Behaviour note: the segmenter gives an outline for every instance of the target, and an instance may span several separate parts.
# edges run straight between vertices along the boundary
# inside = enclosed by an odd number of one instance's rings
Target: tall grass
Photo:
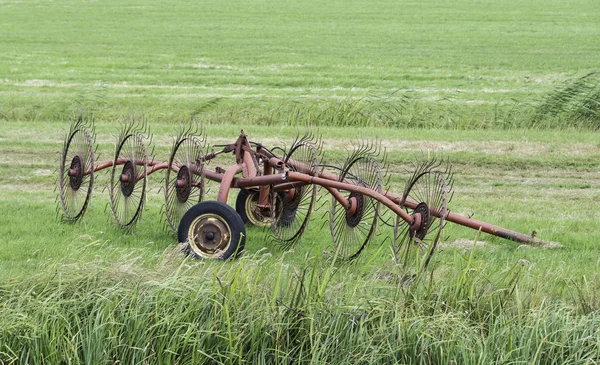
[[[410,93],[397,91],[389,94],[370,95],[361,97],[351,96],[335,99],[290,99],[274,105],[263,105],[259,102],[224,111],[218,108],[209,113],[201,115],[211,123],[218,123],[222,121],[266,125],[294,125],[301,126],[308,123],[319,126],[344,127],[428,128],[467,130],[472,129],[565,129],[596,130],[600,129],[600,76],[594,72],[582,77],[567,80],[559,84],[551,91],[536,98],[531,98],[500,100],[475,106],[462,100],[444,98],[434,102],[416,97]]]
[[[371,95],[363,97],[347,97],[339,99],[309,100],[290,100],[265,111],[258,108],[252,108],[238,122],[246,120],[256,124],[277,125],[301,125],[307,123],[321,126],[348,127],[424,128],[459,129],[513,129],[523,128],[536,129],[569,129],[596,130],[600,129],[600,74],[593,72],[585,76],[567,80],[559,84],[551,91],[538,98],[531,98],[502,100],[475,107],[463,101],[445,98],[433,102],[420,99],[409,93],[397,91],[387,95]],[[232,112],[228,117],[234,120],[240,116]],[[212,122],[221,119],[218,115]]]
[[[433,101],[425,100],[408,93],[371,94],[360,96],[347,95],[342,97],[308,98],[231,98],[223,97],[193,100],[148,99],[128,101],[115,100],[107,95],[102,86],[81,90],[71,99],[49,99],[33,97],[27,102],[10,102],[0,103],[0,120],[40,121],[51,120],[64,121],[79,107],[92,112],[101,120],[118,120],[134,110],[145,115],[151,120],[177,120],[188,119],[192,116],[209,124],[278,125],[303,126],[307,124],[331,127],[360,127],[466,129],[509,129],[538,127],[543,128],[561,128],[556,124],[532,123],[531,115],[534,111],[535,103],[515,100],[503,100],[481,105],[471,105],[460,100],[444,99]]]
[[[361,97],[348,96],[337,99],[291,99],[272,105],[263,105],[259,102],[232,108],[228,110],[216,109],[209,113],[199,114],[199,118],[212,124],[227,123],[246,123],[254,125],[282,125],[303,126],[307,124],[328,127],[372,127],[395,128],[454,129],[464,130],[471,129],[504,129],[531,128],[530,116],[533,110],[531,103],[512,100],[499,102],[487,105],[480,105],[476,108],[462,102],[450,99],[440,100],[434,103],[424,101],[408,93],[396,93],[387,95],[372,95]]]
[[[560,127],[575,127],[586,129],[596,130],[600,129],[600,75],[594,72],[573,80],[569,80],[558,87],[537,105],[535,112],[531,119],[532,124],[547,128]]]
[[[600,331],[599,302],[588,293],[595,293],[595,281],[579,283],[569,290],[577,295],[553,298],[544,290],[530,290],[545,283],[530,282],[521,266],[509,267],[495,275],[483,275],[470,254],[455,254],[456,271],[437,272],[408,280],[394,267],[372,271],[369,263],[344,265],[322,256],[310,257],[299,263],[289,263],[285,255],[278,259],[260,254],[222,263],[190,261],[168,252],[160,264],[150,269],[133,269],[125,263],[79,268],[57,265],[26,282],[0,284],[0,363],[46,364],[69,363],[77,364],[154,363],[168,364],[297,363],[421,363],[425,364],[456,363],[471,364],[525,362],[545,364],[592,363],[600,359]]]

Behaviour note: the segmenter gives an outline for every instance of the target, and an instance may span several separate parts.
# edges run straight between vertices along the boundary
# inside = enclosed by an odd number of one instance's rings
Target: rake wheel
[[[77,122],[72,125],[69,131],[66,135],[60,157],[58,183],[60,206],[62,209],[62,220],[66,222],[74,223],[82,217],[88,207],[91,197],[94,179],[94,159],[93,138],[92,134],[85,124],[81,116]]]
[[[131,126],[124,129],[118,141],[112,168],[109,190],[111,210],[116,223],[123,228],[133,227],[137,221],[140,219],[145,202],[145,198],[147,183],[147,168],[148,158],[144,141],[144,137]]]
[[[166,172],[165,185],[165,212],[168,224],[175,231],[177,231],[182,217],[191,207],[203,200],[205,191],[204,183],[202,141],[192,135],[182,134],[175,141],[172,148]]]
[[[448,186],[443,172],[426,170],[414,175],[405,188],[400,206],[404,208],[406,212],[414,216],[420,213],[421,223],[418,227],[412,227],[397,216],[394,228],[394,256],[397,263],[403,266],[405,272],[412,267],[416,273],[426,269],[442,236],[447,212],[447,201]],[[407,204],[413,207],[408,209]]]
[[[345,197],[355,205],[350,210],[343,206],[333,197],[329,216],[330,220],[330,228],[336,251],[342,259],[349,260],[356,258],[362,251],[375,232],[379,215],[380,203],[376,200],[359,193],[352,192]],[[347,162],[339,177],[339,181],[371,189],[378,192],[382,191],[381,165],[373,158],[368,156],[360,156]]]
[[[302,185],[287,191],[271,194],[271,218],[272,222],[271,227],[276,237],[284,247],[291,247],[301,238],[308,224],[316,196],[317,192],[317,185]],[[318,175],[318,162],[316,153],[312,144],[303,138],[294,143],[286,155],[284,159],[285,166],[294,171],[314,176]]]

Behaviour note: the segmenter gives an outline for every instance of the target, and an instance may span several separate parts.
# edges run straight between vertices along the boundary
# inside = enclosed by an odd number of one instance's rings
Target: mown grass
[[[185,118],[195,115],[221,123],[283,124],[293,120],[287,116],[295,112],[328,126],[357,126],[445,128],[545,128],[580,127],[597,129],[598,123],[580,123],[570,118],[532,118],[547,94],[569,81],[597,70],[599,9],[593,0],[561,1],[531,1],[517,5],[509,1],[406,2],[372,1],[367,5],[359,1],[302,2],[284,1],[268,4],[261,1],[227,3],[182,1],[171,5],[152,0],[141,4],[125,1],[87,2],[83,1],[27,2],[3,0],[0,6],[0,120],[59,120],[81,105],[106,119],[115,119],[136,109],[152,117]]]

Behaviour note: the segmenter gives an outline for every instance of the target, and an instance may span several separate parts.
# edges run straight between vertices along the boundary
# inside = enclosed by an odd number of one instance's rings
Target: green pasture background
[[[530,126],[527,107],[562,82],[597,70],[600,51],[600,6],[595,0],[514,2],[510,1],[225,1],[2,1],[0,7],[0,118],[14,120],[60,119],[79,105],[94,110],[102,116],[113,119],[137,109],[152,117],[187,117],[198,114],[217,122],[285,123],[289,109],[305,111],[316,104],[325,109],[340,100],[370,98],[373,105],[367,111],[391,109],[394,116],[355,122],[391,126],[468,128]],[[349,120],[328,120],[309,114],[314,123],[347,124]]]
[[[596,73],[600,57],[600,3],[594,0],[458,1],[0,1],[0,364],[195,363],[430,363],[575,363],[596,364],[600,359],[600,260],[600,79]],[[205,126],[208,144],[233,142],[243,127],[251,139],[272,146],[289,146],[295,135],[307,126],[323,137],[323,162],[341,165],[353,140],[378,140],[388,153],[389,191],[401,193],[415,156],[432,151],[451,160],[456,174],[451,211],[502,226],[557,243],[541,247],[522,245],[449,224],[429,272],[416,278],[408,276],[391,260],[391,229],[380,224],[379,234],[355,263],[336,261],[326,220],[328,196],[323,190],[306,235],[293,251],[282,250],[265,231],[249,226],[245,253],[238,261],[208,262],[185,257],[177,248],[175,235],[166,228],[162,212],[164,175],[150,176],[147,206],[136,229],[125,233],[111,221],[106,188],[109,172],[98,172],[91,204],[81,223],[61,224],[56,209],[55,175],[64,131],[79,108],[95,115],[97,160],[111,159],[120,123],[134,115],[146,118],[153,137],[150,150],[156,159],[165,160],[180,124],[192,118]],[[233,163],[223,155],[210,168]],[[216,184],[209,184],[209,197],[215,197]]]

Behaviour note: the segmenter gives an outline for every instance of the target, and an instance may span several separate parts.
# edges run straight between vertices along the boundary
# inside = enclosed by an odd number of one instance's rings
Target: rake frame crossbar
[[[243,130],[233,144],[213,146],[213,152],[198,157],[199,168],[192,169],[192,173],[198,175],[202,174],[206,178],[220,184],[217,200],[226,204],[231,188],[260,190],[258,206],[262,209],[268,208],[270,191],[277,193],[289,193],[308,185],[317,185],[326,189],[342,206],[351,211],[353,207],[352,198],[346,196],[343,192],[360,194],[374,199],[388,208],[416,230],[420,220],[419,213],[408,214],[406,208],[413,210],[418,206],[418,202],[404,199],[399,195],[389,192],[380,192],[366,186],[362,186],[349,179],[341,180],[337,174],[325,171],[312,172],[313,168],[300,162],[277,155],[258,143],[249,141]],[[538,238],[500,227],[445,210],[430,208],[430,214],[450,222],[509,240],[532,244],[540,244],[545,242]],[[217,168],[213,170],[204,168],[204,164],[222,153],[233,153],[237,163],[225,169]],[[146,165],[145,173],[138,175],[138,180],[158,171],[169,168],[168,164],[157,160],[133,161],[137,165]],[[122,158],[116,161],[108,161],[97,164],[93,169],[95,172],[126,163],[126,159]],[[179,172],[179,166],[172,166],[172,171]],[[263,170],[259,172],[259,162],[263,163]],[[87,169],[83,175],[89,175],[92,169]],[[74,176],[78,171],[69,171]],[[214,147],[221,147],[216,152]]]

